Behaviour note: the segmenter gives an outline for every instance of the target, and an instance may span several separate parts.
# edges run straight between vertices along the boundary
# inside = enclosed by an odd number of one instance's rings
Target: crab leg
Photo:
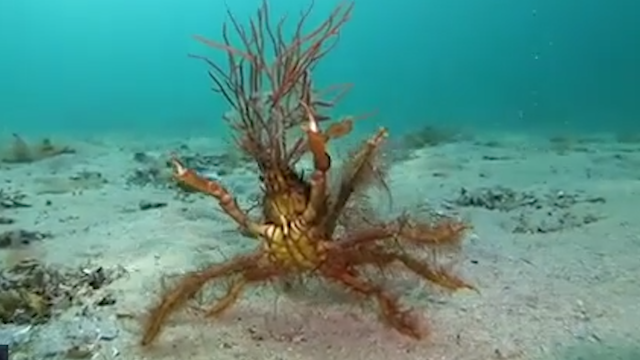
[[[171,161],[174,168],[174,178],[180,183],[188,187],[216,198],[222,210],[233,219],[243,228],[248,230],[250,234],[257,237],[265,235],[266,226],[253,222],[243,210],[241,210],[236,200],[222,185],[215,181],[204,178],[191,169],[186,168],[178,159],[174,158]]]
[[[368,297],[372,297],[376,299],[380,308],[381,317],[387,324],[402,334],[409,336],[415,339],[421,339],[424,335],[416,317],[408,310],[401,310],[399,302],[392,296],[376,285],[365,280],[352,275],[347,272],[341,272],[330,271],[325,273],[329,278],[340,283],[348,288],[353,292]]]
[[[271,281],[280,274],[280,270],[268,262],[260,261],[259,259],[247,267],[242,272],[242,277],[234,280],[230,285],[225,295],[213,306],[206,310],[205,317],[215,317],[220,315],[238,301],[247,286],[258,283]]]
[[[240,279],[233,283],[232,284],[223,298],[219,300],[220,301],[207,310],[205,316],[211,318],[219,315],[236,303],[244,290],[247,284],[246,280]]]
[[[302,101],[301,104],[307,112],[308,119],[308,123],[304,128],[307,135],[308,146],[313,156],[314,166],[315,170],[310,179],[311,185],[311,190],[310,199],[305,210],[302,215],[302,220],[309,222],[313,222],[318,215],[318,211],[322,208],[325,197],[326,191],[327,173],[331,165],[331,160],[326,151],[326,146],[327,136],[321,132],[319,127],[318,122],[309,106]]]
[[[344,209],[351,196],[356,190],[356,185],[366,179],[372,169],[371,165],[372,159],[376,154],[380,146],[388,134],[386,128],[380,128],[375,134],[366,141],[363,145],[343,166],[345,170],[342,175],[341,184],[338,190],[333,204],[325,223],[329,232],[333,231],[336,226],[338,218]]]
[[[226,262],[212,265],[200,271],[193,271],[184,275],[173,288],[163,294],[160,302],[151,309],[144,325],[144,334],[140,345],[146,346],[150,345],[158,336],[164,327],[167,319],[190,300],[196,296],[208,282],[240,273],[258,262],[265,255],[261,252],[256,252],[250,254],[238,256]]]

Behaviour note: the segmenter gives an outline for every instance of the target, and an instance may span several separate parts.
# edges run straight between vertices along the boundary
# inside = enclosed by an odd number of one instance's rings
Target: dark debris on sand
[[[153,187],[161,189],[168,189],[174,192],[177,200],[185,202],[193,202],[195,196],[202,195],[174,180],[173,167],[169,158],[154,155],[143,152],[137,152],[133,154],[133,159],[138,165],[127,177],[125,181],[128,186],[145,187]],[[253,164],[248,162],[235,152],[231,151],[218,154],[204,154],[196,152],[190,152],[186,145],[180,148],[188,153],[180,158],[184,165],[194,170],[203,177],[214,180],[219,181],[228,176],[242,176],[253,172],[252,168]],[[156,201],[149,198],[139,203],[138,209],[143,211],[163,207],[167,205],[165,201]],[[249,199],[250,204],[256,203],[252,197],[256,194],[246,194],[250,186],[245,187],[246,181],[240,181],[241,185],[233,189],[237,196],[245,194]],[[252,174],[251,180],[255,180]]]
[[[144,152],[135,152],[133,156],[134,161],[140,165],[127,177],[127,184],[138,186],[177,187],[177,185],[172,181],[172,172],[173,170],[168,158],[160,158]],[[186,166],[210,177],[216,178],[228,175],[240,169],[247,168],[251,165],[238,156],[231,152],[224,152],[219,154],[208,154],[194,153],[181,156],[181,160]],[[183,146],[183,150],[188,151],[187,147]]]
[[[0,189],[0,209],[10,209],[30,207],[31,205],[25,202],[26,195],[22,193],[9,191],[4,189]]]
[[[549,233],[578,228],[601,220],[603,216],[597,211],[597,205],[604,203],[606,199],[581,193],[572,193],[561,191],[552,191],[540,195],[532,192],[519,191],[501,186],[470,190],[462,188],[457,197],[451,202],[457,206],[481,208],[488,210],[506,213],[511,216],[509,220],[505,225],[510,232],[532,234]]]
[[[0,232],[0,249],[9,249],[18,248],[29,245],[35,242],[51,237],[51,234],[25,230],[19,229],[2,232]]]
[[[397,140],[392,140],[389,144],[385,146],[385,154],[391,162],[396,163],[413,159],[416,157],[416,151],[426,148],[432,148],[448,144],[456,143],[471,140],[472,136],[460,129],[455,128],[430,125],[425,125],[423,127],[405,134]]]
[[[9,209],[24,208],[32,206],[25,201],[26,196],[22,193],[9,191],[4,189],[0,189],[0,225],[9,225],[15,223],[15,219],[11,217],[6,216],[2,214],[3,210]]]

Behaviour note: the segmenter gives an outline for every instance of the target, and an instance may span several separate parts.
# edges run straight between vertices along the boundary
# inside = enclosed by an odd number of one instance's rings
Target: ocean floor
[[[73,359],[178,359],[205,360],[250,359],[278,360],[307,359],[551,360],[640,359],[640,213],[640,142],[612,136],[542,138],[511,133],[469,137],[403,152],[390,171],[389,183],[397,209],[423,207],[465,218],[475,226],[467,239],[460,271],[480,292],[463,291],[450,295],[435,293],[416,285],[406,289],[406,301],[423,313],[432,335],[420,343],[402,337],[381,325],[373,312],[363,311],[359,305],[301,294],[282,295],[264,287],[250,293],[225,316],[210,322],[186,315],[173,319],[152,350],[141,351],[138,346],[140,320],[168,277],[256,246],[255,242],[241,237],[213,200],[199,195],[184,196],[162,184],[166,179],[162,169],[169,154],[206,155],[210,164],[221,163],[215,174],[247,205],[258,186],[254,174],[226,155],[229,149],[208,139],[146,140],[117,137],[71,140],[69,145],[77,151],[33,162],[0,164],[0,253],[4,270],[21,265],[30,269],[47,264],[39,281],[69,298],[69,306],[43,325],[3,325],[0,329],[0,343],[11,342],[16,359],[68,358]],[[31,299],[32,312],[44,311],[41,299],[20,292],[21,297]],[[57,270],[68,275],[49,275]]]

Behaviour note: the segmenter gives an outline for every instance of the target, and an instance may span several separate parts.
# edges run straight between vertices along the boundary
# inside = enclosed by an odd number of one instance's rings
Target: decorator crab
[[[203,310],[206,317],[215,317],[231,307],[249,286],[294,278],[308,279],[313,277],[339,286],[363,300],[375,301],[384,324],[408,336],[421,339],[425,334],[416,316],[399,302],[398,298],[379,281],[380,277],[406,272],[445,289],[454,290],[473,287],[437,262],[439,254],[458,250],[467,225],[447,217],[420,221],[407,214],[392,220],[382,220],[376,216],[366,194],[372,185],[384,185],[384,173],[378,158],[380,147],[387,136],[387,129],[381,128],[359,147],[340,166],[336,184],[331,183],[328,175],[333,166],[327,150],[327,142],[349,134],[353,125],[353,118],[335,121],[322,112],[333,105],[348,87],[334,87],[329,93],[313,88],[312,70],[334,45],[343,26],[350,19],[353,3],[344,3],[337,6],[325,21],[309,32],[303,32],[312,7],[302,13],[291,39],[284,35],[283,21],[272,23],[265,1],[246,29],[228,12],[231,26],[239,40],[239,46],[232,45],[226,24],[223,28],[222,42],[215,42],[196,35],[197,40],[226,54],[229,63],[225,67],[205,57],[195,56],[208,64],[214,91],[222,95],[232,108],[234,115],[227,118],[239,148],[257,166],[262,184],[260,218],[250,218],[221,183],[202,177],[175,157],[172,161],[179,184],[213,197],[228,216],[239,225],[242,233],[256,239],[255,250],[183,275],[174,286],[166,290],[149,312],[141,344],[147,346],[157,338],[170,315],[183,308],[211,283],[229,284],[225,295]],[[296,165],[304,154],[311,154],[314,171],[306,177],[296,170]],[[338,94],[330,101],[321,99],[331,93]],[[323,131],[322,124],[331,124]]]

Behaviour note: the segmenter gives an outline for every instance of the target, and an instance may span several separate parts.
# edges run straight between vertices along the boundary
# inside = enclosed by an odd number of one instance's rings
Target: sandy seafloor
[[[186,143],[194,152],[211,153],[226,151],[208,139],[157,140],[117,137],[71,140],[78,153],[23,165],[1,165],[0,187],[24,192],[33,207],[3,211],[3,215],[17,219],[14,225],[0,225],[0,231],[15,229],[49,232],[54,236],[31,245],[29,251],[47,262],[72,266],[89,263],[106,267],[122,266],[128,274],[99,291],[108,292],[117,300],[115,304],[87,310],[83,316],[97,322],[92,330],[79,330],[79,309],[71,309],[41,330],[31,329],[38,356],[56,358],[56,351],[81,338],[111,332],[90,344],[94,359],[190,359],[197,360],[258,359],[356,359],[503,360],[530,359],[551,360],[640,359],[640,143],[626,142],[605,135],[581,139],[555,139],[514,134],[494,134],[417,150],[406,161],[395,163],[388,176],[396,207],[427,205],[469,219],[474,226],[465,245],[465,256],[460,271],[479,289],[479,293],[461,292],[453,295],[429,294],[428,288],[411,288],[405,300],[423,313],[432,335],[421,343],[403,338],[377,322],[375,315],[352,305],[277,295],[267,289],[250,293],[222,319],[207,322],[182,315],[171,322],[153,350],[141,353],[136,344],[139,338],[137,317],[153,302],[163,274],[190,270],[205,262],[255,246],[252,241],[233,234],[235,227],[217,208],[213,199],[197,196],[183,202],[172,190],[151,186],[127,185],[126,179],[139,165],[132,157],[138,151],[164,157]],[[527,199],[508,209],[488,209],[458,202],[462,187],[473,193],[485,187],[498,191],[498,186],[511,189]],[[102,187],[72,193],[42,194],[43,178],[72,176],[83,171],[99,171],[108,182]],[[245,195],[251,191],[252,174],[240,170],[222,178],[229,188]],[[137,209],[141,201],[165,202],[165,207],[143,211]]]

